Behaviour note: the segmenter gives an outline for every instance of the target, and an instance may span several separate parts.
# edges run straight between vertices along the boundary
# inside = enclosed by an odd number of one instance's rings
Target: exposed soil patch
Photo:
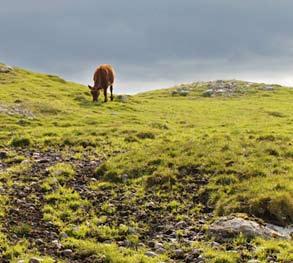
[[[7,212],[4,224],[6,234],[12,243],[16,243],[23,237],[29,240],[31,248],[37,248],[42,255],[49,255],[56,259],[64,257],[63,248],[60,242],[60,234],[57,228],[51,223],[43,220],[42,208],[45,203],[43,190],[41,188],[42,181],[48,176],[47,168],[60,162],[69,163],[75,168],[76,176],[65,185],[73,188],[85,199],[90,200],[98,216],[107,215],[108,219],[105,225],[118,228],[121,224],[128,225],[132,222],[138,222],[137,227],[129,230],[131,234],[139,236],[141,245],[156,253],[162,253],[164,248],[157,244],[174,244],[174,249],[183,245],[188,247],[192,241],[204,239],[204,234],[202,227],[211,214],[209,209],[196,194],[201,186],[207,183],[206,179],[193,176],[182,177],[174,189],[167,186],[159,196],[155,188],[146,190],[141,198],[134,187],[127,184],[118,184],[109,189],[93,190],[89,188],[90,183],[99,180],[94,173],[100,161],[77,160],[73,158],[65,158],[55,152],[20,152],[29,160],[33,160],[32,167],[21,176],[12,175],[14,185],[6,190],[10,200],[10,207]],[[76,253],[65,255],[70,262],[92,262]],[[185,258],[190,257],[191,251],[183,251],[182,253],[177,251],[172,257],[180,262]],[[129,241],[125,237],[113,241],[123,247],[132,247]],[[109,214],[101,208],[106,201],[115,208],[114,214]],[[97,237],[97,241],[102,242],[110,241]],[[179,219],[180,215],[185,215],[184,220]],[[196,207],[200,208],[201,212],[197,211]]]
[[[4,186],[4,190],[9,198],[9,208],[6,214],[3,224],[5,233],[12,244],[15,244],[24,237],[29,241],[31,248],[37,248],[42,255],[49,255],[56,259],[62,257],[62,248],[59,241],[59,229],[51,223],[43,220],[43,216],[42,209],[45,202],[44,195],[45,194],[41,188],[42,181],[48,176],[47,168],[59,162],[68,162],[73,163],[78,167],[83,167],[76,170],[80,172],[77,177],[81,175],[83,171],[87,171],[92,163],[80,163],[79,161],[71,159],[64,159],[60,154],[53,152],[39,153],[41,152],[21,152],[21,154],[26,156],[29,160],[33,160],[33,164],[30,169],[20,176],[12,175],[13,185],[12,187]],[[65,255],[71,262],[75,262],[76,255]],[[1,262],[9,262],[4,257]],[[8,168],[10,166],[2,168]]]
[[[205,232],[202,227],[212,215],[211,210],[207,205],[200,195],[196,195],[201,187],[207,184],[207,180],[200,175],[188,176],[183,177],[173,186],[165,186],[160,185],[160,192],[157,188],[147,189],[142,195],[138,193],[137,187],[126,183],[122,184],[118,184],[108,189],[102,189],[92,190],[88,187],[90,183],[97,180],[93,178],[93,170],[89,170],[85,172],[74,181],[69,182],[69,186],[79,192],[82,198],[90,200],[97,216],[107,216],[107,222],[103,225],[110,227],[117,228],[122,225],[131,225],[131,222],[135,222],[138,226],[129,228],[128,235],[135,235],[139,237],[139,246],[159,254],[167,251],[163,248],[171,245],[175,250],[185,246],[187,251],[177,252],[170,256],[177,262],[192,262],[194,258],[194,252],[191,248],[192,241],[199,241],[204,239]],[[122,247],[137,247],[124,236],[108,240],[105,238],[97,236],[92,236],[99,242],[115,242]],[[107,204],[112,212],[105,211],[104,204]]]

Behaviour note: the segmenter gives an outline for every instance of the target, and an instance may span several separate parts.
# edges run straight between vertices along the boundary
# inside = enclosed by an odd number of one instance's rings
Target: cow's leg
[[[110,86],[111,97],[111,101],[113,101],[113,85]]]
[[[107,96],[107,88],[104,88],[104,102],[107,102],[108,101]]]

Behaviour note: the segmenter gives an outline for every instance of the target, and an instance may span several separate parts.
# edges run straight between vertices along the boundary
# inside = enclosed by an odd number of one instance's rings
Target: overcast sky
[[[176,83],[218,79],[241,79],[255,81],[280,83],[293,86],[293,0],[143,0],[49,0],[0,0],[0,61],[13,65],[24,67],[36,71],[57,74],[67,79],[86,84],[91,83],[93,71],[99,64],[108,63],[113,65],[117,73],[116,91],[123,93],[132,93],[143,90],[167,87]]]

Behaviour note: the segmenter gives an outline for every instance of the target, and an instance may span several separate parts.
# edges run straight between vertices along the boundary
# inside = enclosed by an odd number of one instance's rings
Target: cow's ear
[[[88,87],[91,91],[93,88],[93,86],[92,88],[89,84]]]

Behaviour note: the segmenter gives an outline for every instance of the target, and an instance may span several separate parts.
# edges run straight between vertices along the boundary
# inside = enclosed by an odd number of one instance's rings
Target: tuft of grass
[[[268,255],[273,253],[276,258],[277,262],[281,262],[288,263],[293,262],[293,242],[292,240],[288,241],[280,240],[264,240],[260,238],[258,238],[254,241],[254,245],[256,246],[255,256],[256,254],[257,259],[262,260],[260,261],[265,262],[267,259]]]
[[[87,214],[87,206],[89,205],[89,201],[82,199],[78,193],[72,189],[64,187],[60,187],[55,191],[46,195],[46,200],[48,203],[44,206],[43,210],[44,214],[44,220],[51,221],[58,226],[63,226],[67,224],[74,224],[78,222],[83,218],[86,218]]]
[[[49,166],[48,172],[49,170],[49,175],[56,178],[61,183],[67,181],[71,179],[75,176],[75,172],[73,168],[70,164],[63,163],[59,163],[55,165],[50,167]]]

